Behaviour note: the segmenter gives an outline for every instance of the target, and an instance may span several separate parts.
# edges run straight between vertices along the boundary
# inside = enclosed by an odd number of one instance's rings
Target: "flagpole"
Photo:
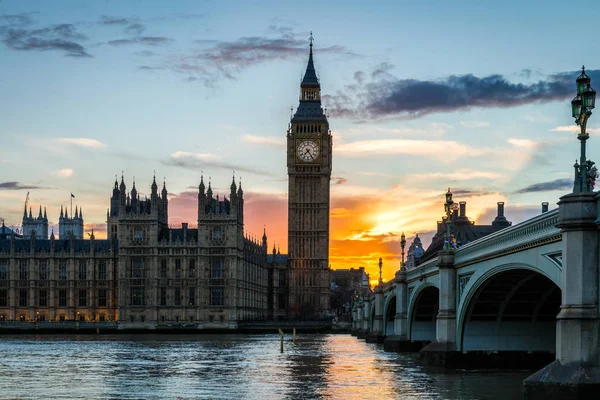
[[[70,201],[70,206],[71,218],[73,218],[72,205],[73,194],[71,192]]]

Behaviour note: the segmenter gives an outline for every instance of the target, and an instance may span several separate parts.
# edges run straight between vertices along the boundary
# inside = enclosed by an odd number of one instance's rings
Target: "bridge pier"
[[[383,343],[384,338],[383,327],[383,313],[384,303],[383,288],[381,283],[375,287],[375,305],[374,303],[375,311],[375,315],[373,325],[373,330],[367,334],[366,339],[367,343]]]
[[[369,327],[370,305],[370,301],[365,300],[362,305],[363,305],[361,318],[359,322],[359,328],[358,332],[356,336],[361,339],[365,339],[369,331]]]
[[[436,321],[436,340],[421,350],[421,360],[430,365],[436,366],[451,367],[460,355],[456,348],[456,305],[457,301],[456,282],[456,271],[454,267],[454,254],[453,250],[443,250],[438,253],[438,262],[440,282],[439,305],[439,309]]]
[[[585,192],[565,195],[559,201],[559,227],[562,233],[562,252],[563,256],[562,269],[562,299],[561,310],[557,317],[556,360],[524,380],[524,400],[583,399],[597,398],[600,390],[600,352],[599,347],[600,324],[598,311],[599,293],[599,243],[598,226],[600,219],[597,213],[600,195]]]
[[[401,269],[395,273],[395,279],[396,287],[395,291],[396,301],[396,313],[394,321],[394,334],[384,339],[384,350],[394,352],[406,352],[419,351],[421,348],[421,343],[411,342],[408,337],[408,288],[405,269]]]
[[[358,306],[355,301],[355,303],[353,305],[351,315],[352,316],[351,333],[355,337],[358,330],[357,325]]]

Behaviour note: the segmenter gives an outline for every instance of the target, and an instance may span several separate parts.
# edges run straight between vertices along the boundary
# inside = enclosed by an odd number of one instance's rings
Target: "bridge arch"
[[[436,338],[436,320],[439,309],[439,288],[432,283],[424,283],[416,288],[409,306],[409,338],[413,341],[434,341]]]
[[[561,292],[559,284],[551,275],[538,268],[527,264],[513,263],[497,266],[482,274],[464,289],[466,293],[460,303],[457,324],[457,350],[468,351],[482,350],[489,351],[526,351],[555,352],[556,316],[559,312],[561,301]]]
[[[395,320],[396,310],[396,294],[387,297],[386,302],[384,306],[384,335],[389,336],[394,335]]]

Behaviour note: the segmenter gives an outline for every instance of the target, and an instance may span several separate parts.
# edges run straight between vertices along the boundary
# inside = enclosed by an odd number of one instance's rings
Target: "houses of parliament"
[[[244,193],[241,185],[232,180],[228,196],[214,195],[209,181],[207,187],[202,176],[198,187],[197,228],[184,223],[178,228],[168,227],[169,203],[166,183],[160,190],[155,178],[150,186],[150,198],[140,198],[134,182],[129,191],[123,177],[114,183],[107,216],[107,239],[96,239],[92,230],[84,235],[83,212],[80,208],[70,215],[61,208],[58,239],[52,231],[49,238],[47,211],[40,208],[37,218],[25,206],[22,234],[18,236],[3,225],[0,229],[0,321],[40,322],[44,321],[117,322],[120,327],[153,328],[166,324],[211,328],[237,329],[243,321],[295,319],[317,320],[329,311],[329,195],[332,160],[332,140],[328,122],[321,105],[320,84],[314,67],[311,37],[308,64],[301,84],[299,105],[287,128],[288,212],[288,254],[279,254],[274,247],[270,250],[266,230],[260,240],[246,237],[244,227]]]

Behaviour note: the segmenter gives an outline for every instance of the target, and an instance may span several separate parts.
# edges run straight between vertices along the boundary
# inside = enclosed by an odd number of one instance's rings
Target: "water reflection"
[[[521,398],[521,382],[531,372],[449,372],[444,370],[424,368],[414,356],[385,353],[376,345],[366,343],[348,335],[300,335],[296,345],[287,340],[283,355],[279,351],[279,336],[271,335],[126,336],[52,337],[3,337],[0,341],[0,397],[29,399],[48,398],[68,399],[79,398],[157,399],[161,398],[252,399],[462,399],[485,400]]]

